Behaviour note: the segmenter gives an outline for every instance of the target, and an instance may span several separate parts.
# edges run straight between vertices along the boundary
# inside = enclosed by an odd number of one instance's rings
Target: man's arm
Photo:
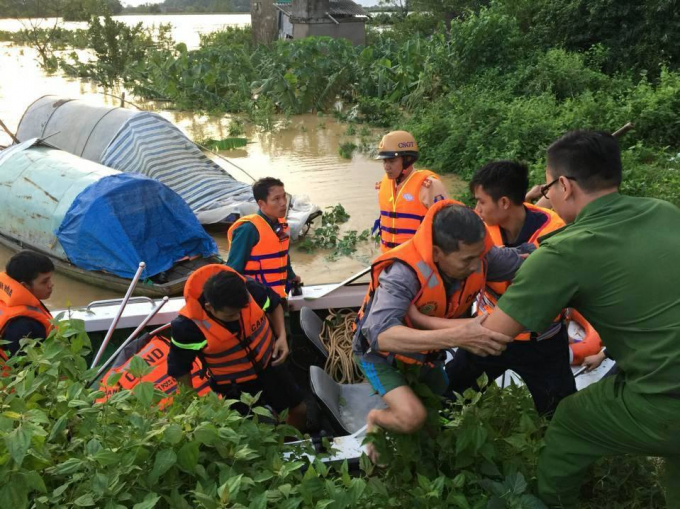
[[[415,353],[430,350],[441,350],[460,346],[480,355],[499,354],[512,339],[499,334],[489,336],[487,331],[480,326],[484,318],[465,320],[460,329],[424,330],[413,329],[404,325],[404,319],[413,299],[420,287],[417,277],[410,268],[400,262],[396,262],[380,275],[380,285],[375,292],[367,316],[360,329],[372,348],[385,352]],[[464,330],[464,334],[457,333]]]
[[[241,225],[234,231],[226,265],[243,275],[245,266],[250,255],[252,248],[256,245],[259,240],[259,235],[255,226],[248,222]]]
[[[501,298],[496,307],[484,324],[489,330],[515,336],[523,330],[545,330],[557,315],[573,301],[578,291],[578,283],[573,277],[573,271],[568,267],[573,261],[562,255],[550,246],[546,245],[531,255],[518,272],[516,278]]]
[[[168,357],[168,375],[176,379],[178,383],[189,388],[193,388],[191,380],[191,373],[194,361],[198,353],[205,346],[206,342],[205,337],[194,323],[185,317],[179,316],[172,321],[171,328],[172,337]]]
[[[420,312],[415,305],[411,305],[408,310],[407,316],[415,328],[423,330],[431,330],[454,329],[466,324],[468,322],[472,320],[468,318],[463,318],[449,319],[430,316]]]
[[[247,290],[255,301],[267,315],[271,327],[276,339],[274,345],[272,366],[276,366],[284,362],[289,353],[289,349],[285,326],[285,318],[282,304],[282,300],[276,292],[271,288],[251,278],[246,278],[246,284]]]
[[[276,336],[272,357],[273,359],[272,366],[277,366],[283,363],[289,354],[289,348],[285,328],[284,315],[283,306],[279,304],[269,315],[272,328]]]
[[[443,182],[437,178],[429,177],[425,182],[430,184],[424,184],[421,189],[420,196],[421,203],[428,209],[435,203],[449,198],[447,191]]]
[[[482,326],[486,317],[481,316],[470,320],[459,320],[465,322],[458,327],[427,331],[414,329],[404,326],[398,326],[392,327],[380,334],[378,340],[381,351],[404,353],[416,353],[431,350],[442,350],[459,347],[480,356],[498,355],[507,348],[507,344],[513,341],[513,337],[500,333],[494,332]]]
[[[501,333],[508,336],[514,337],[516,336],[526,329],[522,325],[499,308],[497,306],[484,322],[484,327],[488,329],[489,333],[494,332]]]
[[[493,282],[511,281],[522,264],[527,255],[535,250],[534,244],[523,244],[516,248],[503,248],[495,246],[486,254],[486,260],[488,265],[487,272],[487,280]]]
[[[43,339],[46,337],[46,328],[39,322],[32,318],[19,316],[9,321],[4,330],[3,339],[10,342],[1,347],[11,356],[15,355],[20,350],[20,340],[24,338]]]
[[[301,281],[301,277],[297,276],[292,267],[290,253],[288,253],[287,258],[287,281],[290,281],[300,283]]]

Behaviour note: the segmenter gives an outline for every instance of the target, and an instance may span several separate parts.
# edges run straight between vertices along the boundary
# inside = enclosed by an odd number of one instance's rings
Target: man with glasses
[[[280,297],[285,299],[292,284],[301,284],[301,278],[294,273],[291,265],[289,252],[290,230],[285,218],[287,207],[287,199],[283,182],[275,178],[267,177],[258,180],[253,185],[253,195],[260,209],[258,213],[242,217],[232,225],[228,232],[229,250],[227,265],[242,275],[251,277],[273,289]]]
[[[561,310],[547,328],[536,331],[523,330],[500,356],[492,357],[482,356],[460,349],[446,367],[450,384],[448,390],[450,396],[455,392],[461,394],[468,388],[476,386],[476,381],[484,372],[491,379],[495,379],[509,369],[520,375],[531,393],[537,410],[544,415],[553,413],[561,399],[577,391],[570,366],[569,339]],[[538,247],[540,237],[563,227],[564,223],[556,213],[524,202],[529,182],[527,166],[514,161],[494,161],[477,170],[468,186],[476,201],[476,211],[486,223],[491,240],[498,247],[520,247],[527,242]],[[497,302],[510,285],[509,281],[487,282],[477,301],[479,313],[488,314],[492,312]]]
[[[623,196],[618,192],[622,177],[620,151],[615,137],[602,132],[576,131],[568,133],[551,145],[547,152],[546,185],[541,190],[568,226],[542,238],[540,248],[528,258],[484,325],[492,332],[514,337],[524,329],[543,330],[564,307],[575,307],[598,331],[610,355],[617,361],[620,372],[566,398],[559,404],[548,429],[538,465],[539,495],[550,507],[577,508],[580,486],[590,465],[600,457],[631,454],[665,457],[667,507],[680,507],[680,352],[680,267],[677,262],[680,251],[680,209],[661,200]]]

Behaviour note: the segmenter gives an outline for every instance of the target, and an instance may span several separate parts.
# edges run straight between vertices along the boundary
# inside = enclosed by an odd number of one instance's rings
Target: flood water
[[[371,227],[377,215],[377,200],[374,183],[382,178],[382,164],[356,153],[351,160],[343,159],[338,152],[340,144],[347,141],[359,142],[359,136],[346,136],[347,125],[335,121],[333,117],[309,114],[291,117],[287,127],[273,134],[260,132],[247,126],[245,135],[250,141],[245,148],[220,153],[244,172],[219,159],[214,159],[235,178],[247,182],[265,176],[276,176],[284,181],[288,192],[294,195],[305,195],[322,208],[341,203],[351,216],[344,229],[362,230]],[[76,80],[57,75],[47,75],[38,68],[33,50],[0,42],[0,118],[14,133],[24,111],[33,101],[46,94],[83,99],[98,105],[119,105],[119,100],[106,95],[103,89],[85,80]],[[307,254],[293,247],[291,254],[294,268],[307,284],[338,282],[363,269],[377,252],[376,247],[366,244],[351,256],[332,261],[327,261],[326,253]],[[162,16],[124,16],[118,18],[127,22],[173,23],[175,41],[198,46],[197,32],[207,33],[231,24],[249,24],[249,15]],[[155,111],[174,123],[193,140],[228,137],[230,116],[207,116],[188,111],[163,110],[164,105],[141,101],[128,93],[127,97],[143,108]],[[55,290],[47,305],[52,308],[84,305],[94,300],[121,297],[116,293],[66,278],[57,273]],[[227,250],[226,232],[211,232],[224,258]],[[444,180],[450,193],[455,195],[463,183],[454,176],[447,175]],[[0,247],[0,269],[12,254],[8,249]],[[0,145],[9,145],[10,137],[0,130]],[[0,20],[0,30],[11,30],[9,23],[16,20]],[[383,132],[376,129],[370,137],[377,143]],[[121,90],[113,90],[111,94],[120,95]]]

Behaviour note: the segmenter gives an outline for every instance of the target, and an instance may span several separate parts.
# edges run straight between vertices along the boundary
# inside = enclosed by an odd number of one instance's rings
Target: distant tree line
[[[155,13],[170,12],[203,13],[228,12],[250,12],[250,0],[165,0],[164,2],[158,3],[146,3],[134,7],[130,6],[126,6],[123,11],[125,13]]]
[[[0,18],[44,18],[61,17],[66,21],[88,21],[92,15],[102,15],[107,14],[114,15],[119,14],[124,10],[120,0],[0,0]]]

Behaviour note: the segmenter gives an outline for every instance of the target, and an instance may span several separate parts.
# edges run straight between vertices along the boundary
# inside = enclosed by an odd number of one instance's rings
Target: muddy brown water
[[[382,165],[363,154],[355,154],[350,161],[339,156],[339,145],[349,140],[359,144],[359,135],[346,135],[347,124],[336,122],[333,117],[309,114],[291,117],[285,128],[275,133],[262,133],[252,127],[245,127],[249,143],[245,148],[221,153],[244,172],[219,159],[214,159],[234,177],[245,182],[251,181],[246,173],[253,177],[276,176],[284,181],[288,192],[295,195],[307,195],[311,201],[323,208],[341,203],[352,217],[342,228],[360,230],[371,227],[377,216],[377,200],[374,183],[382,178]],[[47,75],[37,66],[34,51],[0,42],[0,118],[14,132],[27,106],[43,95],[52,94],[83,99],[98,105],[118,105],[120,101],[104,94],[104,90],[89,81],[72,79],[59,75]],[[307,284],[338,282],[365,268],[378,251],[373,245],[366,244],[350,257],[329,261],[326,252],[307,254],[294,247],[291,253],[294,268]],[[229,125],[232,120],[230,116],[209,116],[187,111],[166,110],[163,103],[156,104],[136,99],[128,93],[127,97],[144,108],[153,110],[170,120],[194,140],[227,137]],[[118,293],[73,280],[57,274],[55,290],[47,304],[51,309],[85,305],[94,300],[121,297]],[[174,16],[189,25],[174,30],[175,34],[196,32],[196,20],[191,16]],[[210,230],[223,257],[227,256],[226,232]],[[454,175],[445,175],[444,180],[450,193],[457,194],[463,183]],[[13,253],[0,246],[0,269]],[[377,144],[382,132],[375,129],[368,138]],[[0,132],[0,146],[11,142],[5,132]],[[121,89],[110,92],[120,96]],[[157,23],[164,16],[154,16]]]

